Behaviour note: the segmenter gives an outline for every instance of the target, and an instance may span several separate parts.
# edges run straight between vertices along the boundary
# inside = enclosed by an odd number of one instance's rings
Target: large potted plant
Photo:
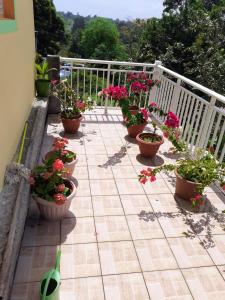
[[[225,163],[219,163],[212,154],[208,152],[204,152],[198,149],[196,153],[194,158],[190,158],[179,160],[174,164],[167,164],[153,169],[149,168],[141,171],[139,177],[139,181],[144,184],[149,180],[152,182],[156,180],[156,174],[162,171],[174,171],[176,176],[176,185],[175,194],[182,199],[189,201],[191,201],[194,206],[200,204],[204,203],[204,189],[211,184],[215,182],[219,182],[222,188],[225,190]]]
[[[61,106],[61,118],[64,129],[66,133],[70,133],[73,134],[77,132],[80,126],[80,124],[83,118],[82,113],[87,109],[91,109],[92,105],[92,101],[88,99],[86,100],[82,100],[80,99],[78,94],[74,91],[70,85],[67,80],[64,80],[54,86],[54,95],[58,96]]]
[[[48,152],[45,156],[46,164],[51,165],[55,160],[60,159],[64,164],[64,168],[63,177],[68,179],[71,178],[75,168],[75,166],[78,160],[77,159],[76,153],[67,149],[68,141],[67,139],[63,138],[55,138],[52,147],[51,151]]]
[[[38,64],[36,64],[36,70],[37,72],[35,84],[36,88],[37,94],[39,97],[48,97],[50,90],[50,82],[48,73],[53,70],[56,70],[53,68],[49,69],[48,67],[48,63],[45,59],[42,63]]]
[[[142,109],[139,109],[138,113],[134,115],[128,110],[126,113],[127,118],[126,119],[126,126],[128,131],[128,135],[133,138],[137,138],[135,137],[142,132],[147,124],[148,116],[148,111],[144,108],[140,108]]]
[[[73,182],[63,177],[64,169],[64,164],[60,159],[56,159],[53,163],[48,160],[44,161],[44,164],[39,166],[35,167],[32,171],[30,179],[31,189],[35,195],[35,199],[39,208],[41,216],[42,216],[48,220],[59,220],[63,218],[66,214],[70,207],[71,202],[76,192],[76,188]]]

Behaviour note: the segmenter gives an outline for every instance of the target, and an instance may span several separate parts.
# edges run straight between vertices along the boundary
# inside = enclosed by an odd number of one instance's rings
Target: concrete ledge
[[[39,100],[34,100],[28,122],[29,122],[24,151],[22,162],[25,168],[18,167],[18,171],[12,163],[7,169],[5,176],[5,183],[2,191],[0,194],[0,257],[0,299],[9,300],[10,292],[12,287],[15,269],[23,235],[25,223],[30,203],[30,187],[27,178],[26,169],[32,169],[38,160],[39,154],[41,147],[45,125],[48,103],[47,99],[37,99]],[[18,150],[15,154],[14,161],[16,161]]]

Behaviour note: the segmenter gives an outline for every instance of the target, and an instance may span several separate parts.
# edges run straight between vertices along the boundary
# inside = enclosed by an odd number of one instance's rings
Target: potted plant
[[[37,79],[36,79],[35,83],[37,94],[40,97],[46,97],[49,95],[50,87],[50,82],[48,74],[50,71],[55,70],[54,68],[48,69],[48,63],[45,59],[41,64],[36,64],[37,76],[36,74]]]
[[[31,190],[35,195],[35,199],[39,208],[41,216],[42,216],[48,220],[59,220],[63,218],[66,214],[69,209],[72,200],[76,192],[76,188],[73,182],[63,177],[64,169],[64,164],[60,159],[56,159],[53,163],[48,160],[45,160],[43,165],[38,166],[33,169],[30,178]]]
[[[54,95],[58,96],[60,100],[61,108],[61,118],[64,129],[66,133],[70,133],[73,134],[77,132],[80,126],[81,121],[83,118],[82,113],[87,109],[91,109],[92,105],[92,101],[88,99],[89,100],[83,100],[79,99],[79,95],[75,92],[69,84],[67,80],[64,80],[54,86]]]
[[[157,134],[156,133],[157,128],[156,123],[152,122],[152,125],[154,129],[152,133],[148,132],[149,133],[141,133],[136,136],[136,139],[139,146],[140,154],[144,157],[151,158],[155,157],[156,153],[158,152],[159,148],[164,142],[164,141],[163,137]]]
[[[133,138],[136,138],[137,135],[142,132],[147,124],[148,116],[148,112],[145,108],[141,108],[136,115],[132,115],[130,111],[128,109],[126,112],[127,119],[126,120],[126,126],[128,131],[128,135]]]
[[[63,177],[68,179],[71,178],[75,168],[75,166],[78,160],[77,159],[76,153],[73,152],[67,149],[68,140],[64,138],[55,138],[52,147],[51,151],[49,151],[45,156],[46,164],[51,165],[56,159],[60,159],[64,164],[64,168]]]
[[[211,153],[205,151],[197,149],[194,159],[189,157],[185,159],[178,160],[175,164],[167,164],[153,169],[149,168],[141,171],[139,177],[139,181],[144,184],[148,181],[148,179],[152,182],[156,180],[156,174],[162,171],[174,171],[176,176],[176,185],[175,194],[182,199],[189,201],[191,201],[194,206],[204,204],[204,188],[217,181],[220,183],[221,187],[225,190],[225,163],[219,163]]]

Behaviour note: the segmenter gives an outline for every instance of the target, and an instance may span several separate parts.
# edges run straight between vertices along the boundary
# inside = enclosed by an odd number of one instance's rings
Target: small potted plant
[[[48,69],[48,63],[45,59],[41,64],[36,64],[37,76],[36,74],[37,79],[36,79],[35,83],[37,94],[40,97],[48,97],[50,90],[50,82],[48,74],[50,71],[55,70],[54,68]]]
[[[159,148],[164,142],[164,141],[163,137],[157,134],[156,133],[157,128],[156,123],[152,122],[152,125],[154,129],[152,133],[148,132],[149,133],[141,133],[137,135],[136,139],[139,146],[140,154],[144,157],[150,158],[154,158],[159,149]]]
[[[182,199],[189,201],[191,201],[194,206],[204,204],[204,195],[203,195],[205,187],[206,187],[215,182],[219,182],[222,188],[225,190],[225,163],[219,163],[212,154],[208,152],[204,152],[198,149],[196,153],[194,158],[190,158],[178,160],[175,164],[167,164],[153,169],[149,168],[141,171],[139,177],[139,181],[144,184],[148,181],[148,179],[152,182],[156,180],[156,174],[162,171],[174,171],[176,176],[176,185],[175,194]]]
[[[35,195],[35,199],[39,208],[41,216],[51,221],[58,220],[62,219],[66,214],[70,207],[71,202],[74,196],[75,196],[76,188],[73,182],[63,177],[64,169],[64,164],[60,159],[56,159],[52,164],[49,160],[44,161],[44,164],[36,167],[33,169],[30,178],[31,190]]]
[[[136,115],[132,115],[130,111],[126,111],[126,115],[127,117],[126,122],[126,126],[128,131],[128,135],[133,138],[137,138],[135,137],[140,133],[142,133],[144,129],[147,124],[148,116],[148,112],[145,108],[141,108]]]
[[[67,80],[64,80],[54,86],[54,95],[57,95],[60,101],[61,107],[61,118],[64,129],[66,133],[70,133],[73,134],[77,132],[80,126],[81,121],[83,118],[82,113],[87,109],[91,109],[92,105],[92,101],[88,99],[89,100],[81,100],[75,91],[72,89]]]
[[[52,146],[52,150],[45,155],[45,157],[46,163],[51,165],[56,159],[60,159],[64,164],[64,168],[63,177],[68,179],[71,178],[75,168],[75,166],[78,160],[77,159],[76,153],[73,152],[67,149],[68,140],[64,138],[55,138]]]

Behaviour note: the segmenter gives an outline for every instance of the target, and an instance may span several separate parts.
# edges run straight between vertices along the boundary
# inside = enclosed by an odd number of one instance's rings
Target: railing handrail
[[[222,95],[206,87],[191,80],[186,77],[179,74],[161,65],[158,65],[158,69],[159,68],[169,74],[184,82],[185,82],[190,85],[203,92],[206,94],[210,95],[210,96],[214,97],[219,100],[225,104],[225,97]]]
[[[133,66],[150,67],[155,67],[156,65],[157,64],[141,63],[130,62],[118,61],[114,61],[100,60],[90,59],[74,58],[60,57],[60,61],[69,62],[86,63],[98,64],[113,65]]]

